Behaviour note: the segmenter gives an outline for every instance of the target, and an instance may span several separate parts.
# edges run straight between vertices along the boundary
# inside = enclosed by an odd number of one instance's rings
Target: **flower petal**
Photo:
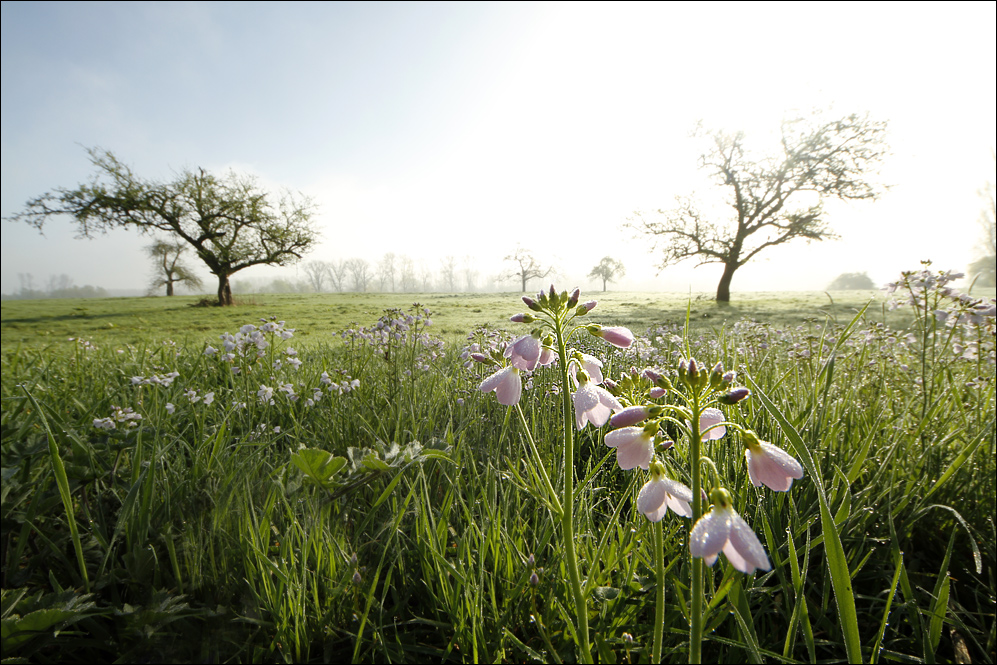
[[[729,536],[729,542],[731,547],[738,555],[737,559],[733,558],[725,546],[724,553],[735,567],[743,573],[752,574],[756,568],[766,572],[772,569],[766,553],[757,536],[747,523],[736,513],[731,514],[731,528]]]
[[[651,521],[656,522],[661,520],[667,510],[665,485],[659,480],[657,481],[651,480],[644,485],[638,495],[637,502],[637,509]]]
[[[653,455],[653,448],[652,439],[641,436],[625,444],[617,447],[617,458],[618,464],[622,470],[630,470],[639,467],[647,471]]]
[[[731,528],[731,511],[721,508],[714,508],[697,522],[690,534],[689,545],[692,556],[705,558],[710,566],[715,560],[717,555],[723,548],[727,541]]]
[[[703,441],[719,439],[725,435],[726,430],[725,426],[719,424],[725,420],[723,412],[716,408],[711,407],[704,410],[701,415],[700,424],[700,429]]]

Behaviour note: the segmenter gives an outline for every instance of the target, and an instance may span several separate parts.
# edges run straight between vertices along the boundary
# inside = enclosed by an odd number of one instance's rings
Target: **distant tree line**
[[[36,284],[33,275],[29,273],[19,273],[19,290],[12,294],[3,294],[2,299],[19,299],[88,298],[104,298],[110,296],[106,289],[89,285],[79,286],[74,285],[72,278],[65,274],[51,275],[45,284]]]

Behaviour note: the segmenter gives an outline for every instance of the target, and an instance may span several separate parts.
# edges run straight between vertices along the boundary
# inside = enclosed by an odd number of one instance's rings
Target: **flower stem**
[[[662,521],[652,522],[653,543],[655,559],[656,587],[656,606],[651,663],[661,663],[664,614],[665,592],[665,576],[663,546],[663,530]]]
[[[557,316],[555,329],[561,375],[561,387],[563,418],[563,495],[561,516],[562,534],[565,550],[565,561],[575,605],[577,645],[581,651],[581,660],[585,663],[592,663],[593,659],[590,650],[586,599],[581,584],[576,555],[573,518],[574,485],[574,464],[573,413],[568,372],[568,362],[563,318]]]
[[[701,464],[701,444],[700,421],[702,409],[698,390],[692,390],[692,409],[690,455],[690,465],[693,499],[691,524],[694,526],[703,515]],[[699,557],[692,557],[689,663],[697,664],[702,662],[703,578],[703,559]]]

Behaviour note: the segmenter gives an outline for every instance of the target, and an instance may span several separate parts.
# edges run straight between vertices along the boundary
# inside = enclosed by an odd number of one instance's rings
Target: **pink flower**
[[[771,570],[771,564],[757,536],[742,518],[734,510],[729,492],[723,488],[712,491],[711,497],[714,502],[714,507],[695,524],[690,535],[690,553],[696,557],[702,557],[711,567],[722,550],[732,566],[743,573],[752,574],[756,569],[764,571]]]
[[[602,427],[609,419],[612,411],[621,411],[623,408],[619,401],[609,392],[590,381],[582,381],[572,397],[575,409],[577,426],[579,430],[583,429],[587,423],[591,422],[596,427]]]
[[[546,346],[542,346],[538,360],[538,364],[544,366],[548,366],[552,364],[556,358],[556,355],[552,347]]]
[[[634,341],[634,335],[630,330],[624,327],[602,327],[597,325],[589,328],[591,333],[620,348],[628,348]]]
[[[617,458],[618,464],[622,470],[630,470],[639,466],[647,471],[653,454],[653,433],[646,432],[644,428],[633,426],[615,430],[605,435],[604,442],[610,447],[617,448]]]
[[[716,408],[707,408],[702,412],[700,422],[700,430],[703,441],[719,439],[725,435],[726,430],[725,426],[719,424],[725,420],[723,412]]]
[[[508,406],[516,405],[521,397],[522,385],[519,375],[519,369],[514,366],[508,366],[494,373],[485,379],[479,387],[482,392],[488,392],[495,391],[499,403]]]
[[[569,363],[569,373],[576,382],[578,381],[577,374],[579,366],[588,374],[594,384],[603,384],[604,378],[601,369],[603,364],[599,359],[588,354],[580,353],[581,359],[577,357],[571,359]]]
[[[524,335],[516,340],[507,347],[504,353],[505,357],[509,358],[512,365],[519,369],[531,371],[535,368],[540,355],[541,349],[540,341],[531,335]]]
[[[643,486],[638,495],[637,502],[637,509],[653,522],[660,521],[669,508],[678,515],[685,517],[692,517],[692,511],[689,503],[693,498],[691,490],[683,484],[666,477],[662,471],[657,468],[652,470],[652,478]]]
[[[746,446],[745,455],[747,463],[749,478],[754,486],[758,487],[763,484],[775,491],[788,491],[794,479],[800,479],[804,476],[802,466],[797,460],[780,448],[770,443],[759,440],[752,432],[747,432],[744,437]]]

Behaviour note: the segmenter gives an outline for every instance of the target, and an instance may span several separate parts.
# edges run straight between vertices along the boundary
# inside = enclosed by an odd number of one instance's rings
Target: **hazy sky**
[[[828,219],[842,240],[775,247],[735,274],[733,290],[820,289],[841,272],[866,271],[879,284],[929,258],[940,268],[966,269],[979,236],[980,190],[993,177],[997,95],[997,3],[778,3],[556,4],[92,3],[2,3],[2,215],[18,213],[28,199],[57,187],[76,187],[94,171],[82,146],[108,148],[144,178],[167,179],[184,166],[254,173],[268,186],[296,189],[315,199],[323,241],[306,259],[366,258],[373,263],[386,252],[407,254],[436,269],[442,256],[473,256],[483,280],[503,270],[502,258],[520,243],[561,267],[564,286],[596,287],[584,275],[607,253],[625,261],[630,275],[617,287],[714,291],[720,267],[684,264],[655,275],[655,257],[620,227],[635,211],[668,208],[677,194],[711,191],[695,164],[702,145],[689,136],[696,121],[769,139],[785,115],[820,107],[839,117],[855,112],[889,122],[890,154],[878,177],[893,186],[879,201],[828,205]],[[33,273],[36,285],[59,273],[104,288],[144,288],[151,270],[141,248],[151,240],[132,232],[118,232],[90,241],[74,239],[70,221],[52,219],[44,237],[25,225],[2,221],[2,291],[17,291],[20,273]],[[258,268],[233,277],[304,276],[301,270]]]

